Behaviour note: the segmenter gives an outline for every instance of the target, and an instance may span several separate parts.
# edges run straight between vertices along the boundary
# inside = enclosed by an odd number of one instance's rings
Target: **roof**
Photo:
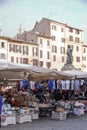
[[[30,44],[37,45],[39,44],[29,42],[23,41],[25,40],[16,39],[11,37],[5,36],[0,36],[0,39],[4,39],[5,40],[14,42],[21,43]]]
[[[51,39],[52,37],[47,36],[43,34],[35,34],[38,36],[46,38]]]
[[[82,31],[84,30],[77,28],[70,26],[66,23],[58,22],[57,21],[45,18],[42,19],[45,19],[51,22],[55,22],[55,23],[63,25],[70,28],[76,29]]]
[[[51,19],[46,18],[42,18],[47,20],[48,20],[48,21],[57,23],[58,24],[66,25],[66,24],[59,22],[56,21]]]
[[[0,36],[0,39],[2,39],[10,41],[21,42],[26,42],[23,40],[21,40],[10,37],[6,36]]]

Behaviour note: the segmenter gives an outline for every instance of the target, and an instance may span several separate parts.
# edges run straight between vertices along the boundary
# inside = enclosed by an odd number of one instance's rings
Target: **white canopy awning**
[[[61,71],[64,72],[67,74],[71,74],[70,75],[75,76],[75,78],[87,78],[87,72],[80,71],[80,70],[73,69],[71,70]]]
[[[67,74],[63,72],[53,70],[49,69],[36,66],[33,66],[25,64],[10,63],[6,62],[0,62],[0,79],[5,79],[3,78],[10,79],[21,79],[26,78],[25,72],[26,74],[30,74],[32,78],[37,79],[51,79],[49,78],[58,79],[70,79],[74,77],[70,74]]]

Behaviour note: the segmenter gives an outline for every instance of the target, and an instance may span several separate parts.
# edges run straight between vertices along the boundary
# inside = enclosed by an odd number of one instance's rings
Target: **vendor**
[[[63,97],[62,96],[62,92],[59,90],[55,90],[54,93],[54,99],[57,101],[61,100]]]
[[[44,87],[43,82],[39,82],[37,85],[38,91],[37,89],[36,96],[40,101],[40,103],[42,103],[46,101],[46,98],[43,93],[43,89]]]

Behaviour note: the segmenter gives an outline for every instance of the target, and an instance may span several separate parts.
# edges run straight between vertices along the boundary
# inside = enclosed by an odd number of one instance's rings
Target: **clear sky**
[[[0,0],[0,29],[2,29],[3,33],[3,35],[10,36],[15,36],[21,23],[25,31],[26,29],[27,31],[32,29],[36,21],[40,21],[43,17],[47,18],[60,22],[64,23],[68,23],[70,26],[82,29],[84,32],[84,41],[86,45],[87,43],[87,0]]]

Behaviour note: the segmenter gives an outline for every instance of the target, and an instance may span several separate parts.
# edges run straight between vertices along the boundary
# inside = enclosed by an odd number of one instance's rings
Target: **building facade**
[[[38,34],[37,37],[37,43],[39,44],[38,51],[38,66],[48,68],[52,67],[51,66],[51,62],[52,64],[51,59],[52,61],[51,50],[52,47],[51,42],[51,37],[44,36],[40,34]]]
[[[8,41],[6,37],[4,37],[0,36],[0,61],[6,61],[4,62],[8,61]]]
[[[82,52],[82,70],[87,72],[87,45],[83,45]]]
[[[38,45],[34,43],[29,43],[22,40],[17,40],[10,37],[2,36],[0,38],[0,61],[4,61],[14,63],[18,63],[27,64],[36,65],[36,61],[38,61]]]
[[[8,45],[8,60],[9,62],[18,63],[27,64],[36,65],[38,60],[38,45],[33,43],[30,43],[18,40],[10,39],[9,38]]]
[[[70,45],[72,46],[73,50],[73,64],[75,68],[82,70],[82,54],[83,40],[83,31],[79,29],[72,27],[71,27],[67,25],[66,24],[65,31],[65,49],[67,52],[67,46]]]
[[[34,27],[31,31],[27,32],[25,31],[22,33],[20,35],[20,32],[17,36],[18,39],[22,39],[29,42],[33,41],[39,45],[38,52],[38,65],[46,67],[53,69],[61,70],[62,66],[63,67],[67,60],[67,49],[68,45],[71,45],[73,48],[73,64],[75,67],[76,68],[82,70],[83,68],[83,62],[82,58],[83,52],[82,53],[83,45],[83,31],[80,29],[72,27],[67,24],[62,23],[48,19],[44,18],[39,22],[36,22],[35,26]],[[48,40],[50,44],[50,46],[47,53],[46,47]],[[48,58],[48,60],[46,54],[49,55]],[[49,38],[50,40],[47,39]],[[41,45],[42,44],[44,45]],[[48,64],[50,65],[47,65]]]

